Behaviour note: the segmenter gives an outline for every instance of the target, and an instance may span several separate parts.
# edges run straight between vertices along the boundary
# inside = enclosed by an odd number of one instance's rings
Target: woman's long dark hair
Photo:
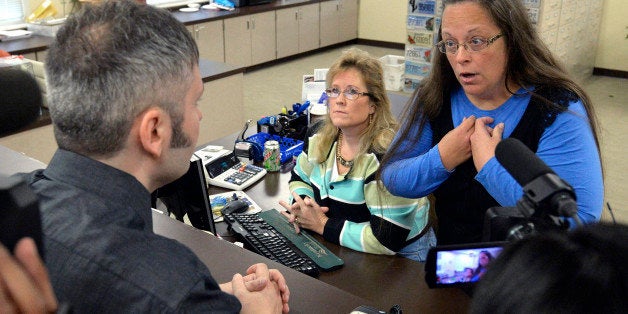
[[[478,275],[484,271],[486,271],[486,268],[489,266],[484,266],[478,261],[478,265],[474,271],[473,274],[474,276]],[[483,250],[480,252],[480,256],[482,254],[486,255],[489,260],[489,264],[494,258],[493,256],[489,251]]]
[[[522,87],[531,86],[553,90],[564,90],[573,94],[582,101],[600,154],[597,128],[598,123],[590,99],[583,89],[571,79],[567,73],[538,36],[528,17],[527,12],[520,0],[444,0],[444,6],[465,2],[475,2],[484,8],[504,35],[503,39],[506,43],[508,56],[505,87],[513,94],[508,88],[508,81]],[[428,78],[424,79],[411,97],[402,114],[403,119],[398,138],[413,140],[417,143],[427,121],[434,118],[439,114],[445,98],[450,96],[451,92],[460,86],[450,65],[445,55],[437,51],[432,59],[433,66]],[[383,158],[380,173],[394,155],[401,153],[401,141],[395,141]],[[558,108],[559,106],[531,91],[527,91],[534,96],[541,98],[549,108]],[[420,132],[411,132],[418,124]],[[442,40],[442,35],[439,29],[438,40]],[[414,137],[409,138],[412,133]]]

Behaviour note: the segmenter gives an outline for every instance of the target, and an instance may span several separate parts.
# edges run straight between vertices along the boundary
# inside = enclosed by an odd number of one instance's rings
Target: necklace
[[[348,161],[344,159],[341,155],[342,141],[343,136],[342,135],[342,131],[340,131],[339,134],[337,146],[336,158],[337,160],[342,166],[350,168],[353,166],[354,162],[353,160]]]

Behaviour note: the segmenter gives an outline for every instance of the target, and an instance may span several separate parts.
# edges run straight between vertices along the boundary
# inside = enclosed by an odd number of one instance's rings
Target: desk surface
[[[250,265],[261,262],[268,264],[272,268],[276,268],[280,270],[288,282],[291,293],[291,313],[349,313],[353,309],[361,305],[369,304],[369,301],[321,281],[300,273],[245,249],[240,248],[225,240],[221,240],[164,215],[153,212],[153,228],[155,233],[177,240],[188,247],[207,265],[215,279],[219,282],[229,282],[235,272],[244,273]]]
[[[314,236],[331,251],[344,260],[345,264],[342,268],[329,272],[322,272],[318,279],[321,281],[367,300],[369,304],[383,310],[388,310],[393,304],[399,304],[405,313],[467,312],[470,302],[469,296],[460,289],[454,288],[429,289],[425,281],[424,264],[413,261],[402,257],[370,254],[359,252],[325,241],[321,236]],[[291,173],[287,172],[268,173],[262,180],[243,191],[250,197],[263,209],[280,208],[279,200],[289,198],[288,181]],[[228,190],[211,186],[209,194],[222,193]],[[217,223],[218,231],[226,229],[225,222]]]
[[[369,304],[383,310],[388,310],[393,304],[399,304],[404,312],[409,313],[460,312],[467,312],[470,302],[469,295],[457,288],[429,289],[425,281],[424,264],[401,257],[369,254],[356,251],[327,242],[321,236],[316,236],[318,240],[334,253],[344,260],[345,264],[341,269],[329,272],[322,272],[318,280],[367,300]],[[251,198],[264,210],[274,208],[281,208],[278,202],[283,199],[287,200],[289,196],[288,182],[290,178],[290,169],[282,169],[282,171],[267,173],[263,179],[243,191]],[[393,111],[398,117],[408,99],[407,95],[389,93]],[[234,134],[210,143],[216,145],[221,145],[230,150],[238,134]],[[210,194],[222,193],[228,191],[221,188],[210,186]],[[224,223],[218,223],[216,228],[226,230]]]
[[[260,262],[264,262],[274,268],[280,269],[288,281],[291,292],[291,308],[293,313],[347,313],[360,305],[369,304],[369,301],[333,286],[300,273],[247,250],[235,246],[227,241],[221,240],[206,233],[161,214],[153,212],[153,228],[155,233],[177,240],[188,247],[207,265],[215,279],[219,282],[229,282],[235,272],[244,273],[250,265]],[[27,172],[37,169],[45,168],[45,164],[0,145],[0,175],[9,176],[19,172]]]
[[[30,172],[39,169],[43,169],[47,165],[37,160],[15,151],[4,146],[0,145],[0,175],[5,176],[10,176],[16,173],[23,172]]]

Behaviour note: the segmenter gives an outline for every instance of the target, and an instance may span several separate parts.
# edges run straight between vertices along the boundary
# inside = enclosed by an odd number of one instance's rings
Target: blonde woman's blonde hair
[[[391,143],[398,128],[397,122],[391,111],[390,103],[385,89],[383,77],[383,69],[380,61],[366,52],[356,48],[352,48],[343,52],[340,58],[335,61],[328,71],[326,79],[326,84],[329,89],[333,80],[337,75],[351,69],[357,70],[360,74],[366,86],[367,92],[373,96],[361,96],[364,97],[369,97],[370,105],[374,106],[375,110],[370,119],[371,120],[360,140],[360,147],[357,156],[361,156],[368,152],[372,152],[379,155],[384,154]],[[318,146],[310,149],[316,149],[318,158],[316,162],[323,163],[327,158],[328,153],[338,136],[339,131],[337,127],[333,125],[329,115],[327,115],[317,134],[320,138]]]

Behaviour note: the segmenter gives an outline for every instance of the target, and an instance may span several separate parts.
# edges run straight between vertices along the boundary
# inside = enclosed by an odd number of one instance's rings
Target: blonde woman
[[[327,76],[329,112],[316,134],[309,138],[307,148],[298,158],[290,182],[290,190],[292,194],[292,203],[280,202],[288,210],[284,212],[297,229],[304,228],[320,234],[328,241],[359,251],[377,254],[399,254],[415,260],[423,261],[430,245],[435,245],[435,237],[428,224],[429,204],[425,198],[413,199],[393,196],[375,179],[380,159],[393,139],[397,128],[397,123],[390,110],[390,104],[384,87],[382,66],[379,60],[356,48],[344,52],[329,70]]]

